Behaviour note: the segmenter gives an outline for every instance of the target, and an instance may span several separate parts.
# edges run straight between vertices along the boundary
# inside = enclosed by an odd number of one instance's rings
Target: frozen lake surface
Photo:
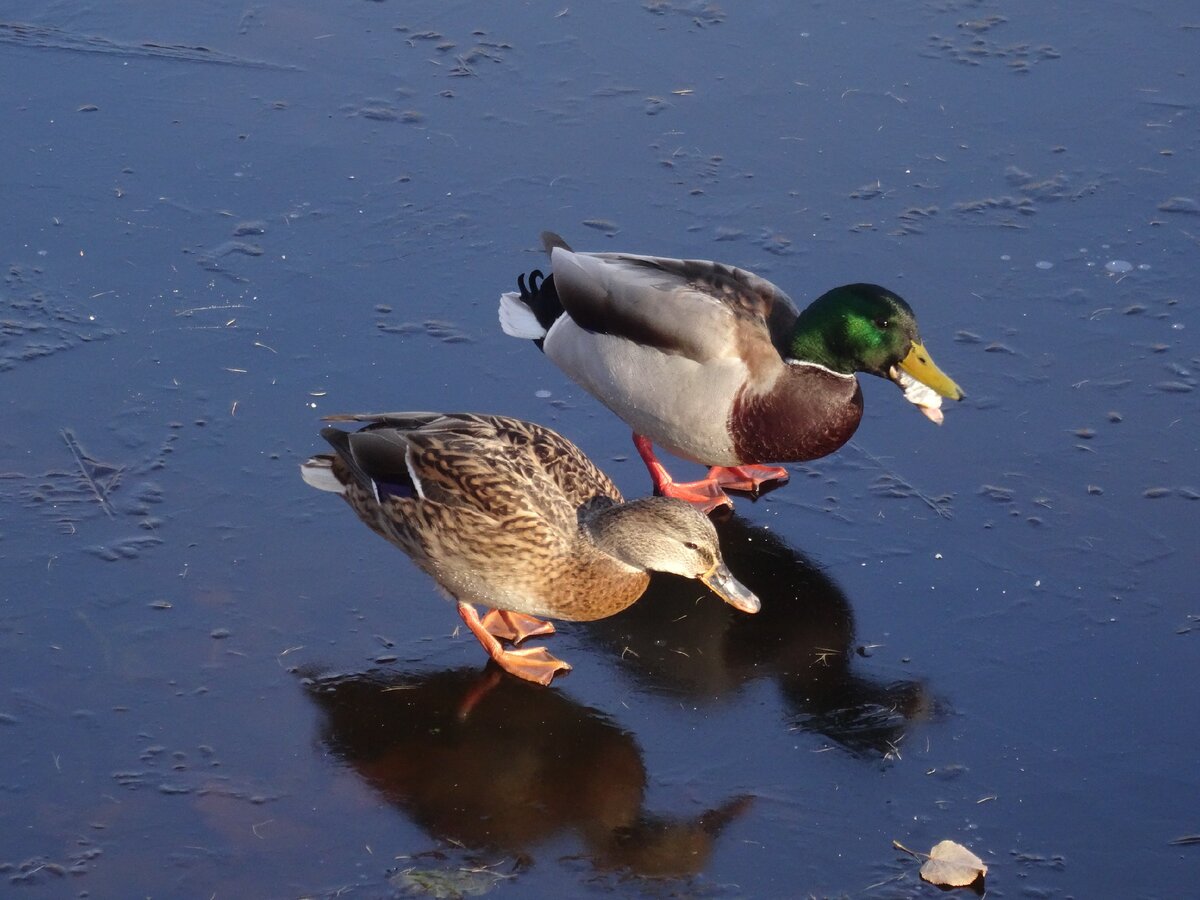
[[[0,321],[0,556],[0,880],[14,897],[290,897],[493,896],[936,897],[907,854],[953,838],[986,860],[990,897],[1180,897],[1194,891],[1200,856],[1200,666],[1197,263],[1200,256],[1200,13],[1193,3],[1104,4],[1088,12],[984,2],[478,4],[415,2],[149,4],[14,1],[0,20],[0,102],[3,108]],[[541,258],[543,228],[582,248],[719,259],[765,275],[802,303],[845,281],[885,283],[914,305],[929,351],[968,394],[936,429],[884,381],[863,377],[867,415],[854,439],[720,525],[729,565],[764,599],[762,614],[744,618],[695,585],[662,578],[627,614],[589,626],[564,624],[549,645],[576,668],[548,691],[502,678],[464,721],[454,711],[493,674],[432,583],[335,500],[299,480],[325,413],[401,409],[485,410],[540,421],[574,439],[633,497],[650,489],[625,427],[530,346],[499,332],[495,299]]]

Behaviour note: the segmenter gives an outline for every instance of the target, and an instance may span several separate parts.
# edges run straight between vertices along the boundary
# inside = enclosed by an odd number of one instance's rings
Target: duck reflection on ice
[[[893,754],[910,722],[930,717],[936,704],[924,684],[916,681],[883,682],[855,672],[855,625],[850,603],[839,587],[809,560],[770,531],[735,515],[717,523],[723,558],[739,579],[761,598],[762,608],[756,616],[729,615],[724,604],[696,603],[697,591],[684,580],[656,576],[642,602],[614,617],[585,625],[587,636],[608,646],[622,672],[654,691],[686,696],[695,703],[724,698],[752,679],[770,677],[777,682],[797,727],[823,735],[854,753],[864,755]]]
[[[596,710],[578,704],[562,691],[549,690],[506,676],[491,665],[487,670],[453,670],[421,675],[382,673],[305,680],[308,693],[324,714],[321,740],[391,803],[432,836],[475,850],[500,851],[528,859],[540,844],[574,833],[583,844],[583,854],[601,868],[627,870],[643,876],[685,876],[702,871],[723,828],[747,809],[751,799],[736,796],[692,818],[660,816],[642,809],[648,779],[637,740]]]

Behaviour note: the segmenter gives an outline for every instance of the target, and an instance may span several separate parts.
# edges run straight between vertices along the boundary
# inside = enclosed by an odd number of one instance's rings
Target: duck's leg
[[[675,481],[657,458],[653,451],[652,442],[646,437],[635,432],[633,436],[634,443],[651,476],[656,492],[661,495],[681,499],[693,505],[707,513],[722,505],[733,507],[732,500],[726,495],[718,481],[710,477],[698,481],[683,483]]]
[[[458,607],[460,615],[467,626],[495,662],[504,669],[515,676],[547,686],[559,672],[571,670],[571,665],[554,657],[543,647],[508,650],[503,649],[497,639],[487,630],[474,607],[467,603],[459,602]]]
[[[498,639],[516,644],[530,637],[556,633],[553,623],[524,614],[505,610],[490,609],[481,619],[482,626],[492,635]]]
[[[748,464],[730,467],[715,466],[710,468],[708,478],[714,480],[724,489],[755,492],[764,484],[777,481],[786,482],[790,476],[788,471],[781,467]]]
[[[476,707],[500,682],[504,678],[503,674],[494,667],[488,665],[478,679],[466,692],[457,709],[457,717],[460,722],[465,722]]]

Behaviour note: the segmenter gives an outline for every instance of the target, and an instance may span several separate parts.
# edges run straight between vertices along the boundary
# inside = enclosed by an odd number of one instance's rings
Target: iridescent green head
[[[920,340],[916,319],[911,308],[902,298],[885,288],[871,284],[850,284],[830,290],[815,301],[800,314],[794,329],[790,346],[792,359],[817,363],[839,373],[865,372],[895,381],[908,391],[909,381],[902,373],[944,397],[957,400],[964,396],[959,387],[935,365]]]

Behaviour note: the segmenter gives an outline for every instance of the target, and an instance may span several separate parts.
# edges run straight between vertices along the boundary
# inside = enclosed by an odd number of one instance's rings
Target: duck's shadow
[[[369,673],[350,676],[305,678],[307,693],[324,715],[319,736],[330,751],[350,765],[371,787],[434,838],[469,850],[509,853],[520,868],[539,846],[561,836],[575,834],[587,858],[598,867],[654,877],[682,877],[702,871],[723,828],[750,805],[748,797],[732,797],[696,815],[669,816],[644,809],[647,775],[638,741],[598,711],[579,704],[564,692],[527,683],[491,667],[421,674]]]
[[[578,703],[566,691],[523,682],[492,666],[427,673],[372,672],[337,676],[305,673],[305,689],[322,713],[320,740],[378,793],[443,845],[510,854],[518,868],[541,846],[568,835],[578,840],[584,856],[597,868],[650,876],[686,877],[704,870],[723,828],[749,808],[751,798],[733,795],[696,814],[666,815],[646,810],[647,773],[638,740],[601,712]],[[611,663],[649,692],[688,697],[691,702],[725,701],[753,679],[774,679],[787,703],[787,725],[821,734],[859,756],[888,756],[897,749],[911,720],[928,717],[935,705],[920,681],[885,681],[858,673],[853,614],[844,593],[811,562],[767,530],[734,517],[718,524],[723,554],[732,571],[763,599],[758,615],[740,614],[683,578],[657,577],[645,597],[621,615],[583,626],[584,640],[604,645]]]
[[[816,565],[769,530],[734,515],[717,522],[723,557],[736,577],[760,597],[763,609],[755,615],[740,614],[684,579],[656,575],[645,596],[622,614],[583,626],[587,640],[604,644],[622,673],[652,691],[685,696],[694,703],[726,700],[749,680],[768,678],[775,681],[788,707],[788,725],[823,735],[856,755],[887,756],[895,752],[911,722],[929,718],[940,705],[921,681],[880,679],[858,672],[869,648],[856,646],[854,615],[848,597]]]

